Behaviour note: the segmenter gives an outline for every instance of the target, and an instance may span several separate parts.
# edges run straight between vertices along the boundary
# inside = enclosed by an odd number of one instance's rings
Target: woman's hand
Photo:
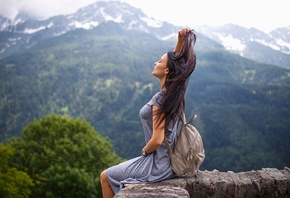
[[[191,30],[188,28],[184,28],[182,29],[178,32],[178,40],[182,39],[180,40],[184,39],[183,38],[187,33],[188,32]]]
[[[178,39],[174,50],[176,53],[180,53],[182,48],[183,40],[184,36],[188,33],[186,32],[192,31],[188,28],[185,28],[181,29],[178,33]]]

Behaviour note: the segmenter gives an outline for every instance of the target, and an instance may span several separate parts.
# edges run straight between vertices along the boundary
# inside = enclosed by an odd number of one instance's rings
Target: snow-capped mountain
[[[244,57],[255,60],[259,62],[270,64],[276,64],[279,66],[286,67],[290,68],[290,27],[282,27],[272,31],[270,33],[266,33],[254,28],[247,28],[236,25],[230,24],[225,25],[217,27],[207,26],[200,26],[197,28],[199,32],[219,43],[223,45],[226,49],[232,52],[237,53]]]
[[[158,21],[147,16],[140,10],[133,7],[126,3],[121,2],[117,1],[109,1],[111,2],[103,1],[99,1],[86,7],[80,9],[76,12],[72,14],[68,15],[60,15],[56,16],[46,19],[41,19],[43,20],[29,18],[28,14],[21,12],[16,16],[14,20],[10,20],[4,17],[0,17],[0,31],[6,31],[29,34],[35,33],[45,29],[54,29],[56,35],[63,34],[63,32],[57,31],[60,26],[63,31],[79,28],[90,29],[97,26],[104,21],[113,21],[122,24],[124,28],[131,29],[140,29],[148,32],[146,25],[153,28],[159,28],[163,26],[165,22]]]
[[[91,29],[97,26],[104,21],[113,21],[117,23],[124,29],[135,30],[148,33],[153,35],[160,39],[165,40],[176,38],[176,32],[181,28],[167,22],[160,21],[146,15],[140,10],[126,3],[118,1],[98,1],[98,2],[82,8],[72,14],[55,16],[45,19],[35,19],[24,13],[20,12],[13,20],[0,16],[0,58],[2,58],[29,48],[41,41],[49,38],[61,35],[78,28]],[[231,24],[217,27],[205,26],[201,26],[195,27],[196,32],[205,36],[219,44],[229,51],[240,54],[242,56],[260,62],[290,68],[290,27],[279,28],[267,34],[257,29],[252,28],[250,29]]]
[[[257,29],[253,28],[248,29],[240,26],[231,24],[226,25],[217,27],[203,26],[198,27],[199,32],[204,34],[210,38],[222,44],[227,50],[240,52],[240,55],[243,55],[243,51],[246,47],[248,43],[252,42],[256,42],[282,52],[286,54],[290,54],[290,25],[287,30],[287,28],[280,28],[273,31],[267,34]]]
[[[13,21],[0,15],[0,58],[1,58],[14,53],[19,50],[27,49],[44,39],[61,35],[67,32],[78,28],[91,29],[97,26],[104,21],[113,21],[120,24],[122,28],[140,31],[153,34],[160,39],[168,39],[177,34],[175,34],[179,28],[171,24],[157,20],[147,16],[139,9],[133,7],[126,3],[117,1],[100,1],[83,8],[72,14],[66,15],[60,15],[44,19],[33,19],[21,11]]]

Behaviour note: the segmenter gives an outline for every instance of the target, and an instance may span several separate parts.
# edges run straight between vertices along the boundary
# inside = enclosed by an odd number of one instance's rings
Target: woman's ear
[[[164,70],[164,74],[167,75],[169,72],[169,68],[168,67]]]

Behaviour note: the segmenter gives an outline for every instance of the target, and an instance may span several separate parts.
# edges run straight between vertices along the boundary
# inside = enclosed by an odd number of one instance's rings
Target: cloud
[[[6,17],[12,18],[16,13],[17,15],[17,13],[19,9],[16,0],[8,0],[10,1],[4,0],[0,0],[0,14]]]
[[[0,13],[5,16],[12,19],[15,17],[20,10],[23,11],[27,12],[29,15],[39,17],[47,17],[55,15],[66,14],[75,12],[78,8],[83,7],[92,3],[96,1],[97,0],[0,0],[1,7],[0,8]]]
[[[193,26],[205,24],[206,25],[223,25],[227,23],[233,23],[248,28],[253,27],[267,32],[278,27],[290,26],[290,20],[289,22],[290,14],[288,4],[289,0],[223,0],[214,1],[212,0],[192,1],[185,0],[169,1],[163,2],[165,1],[148,0],[144,1],[140,0],[125,0],[140,8],[148,15],[160,20],[164,20],[177,25],[186,25]]]

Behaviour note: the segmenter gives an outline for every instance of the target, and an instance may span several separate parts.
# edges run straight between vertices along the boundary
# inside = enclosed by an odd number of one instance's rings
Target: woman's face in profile
[[[155,66],[152,72],[152,76],[153,75],[159,78],[159,79],[163,78],[167,75],[169,70],[167,66],[168,58],[167,53],[165,54],[161,57],[159,61],[155,62]]]

